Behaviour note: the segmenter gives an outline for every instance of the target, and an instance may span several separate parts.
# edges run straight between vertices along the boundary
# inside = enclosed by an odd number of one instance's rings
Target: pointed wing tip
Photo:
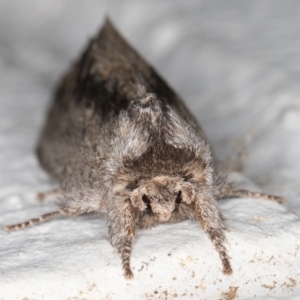
[[[110,15],[105,15],[104,22],[104,23],[103,27],[110,26],[112,26],[112,22],[109,16]]]
[[[106,14],[104,22],[98,34],[98,38],[99,42],[101,40],[107,41],[105,40],[123,40],[122,36],[121,35],[114,24],[111,20],[111,18],[107,15]]]
[[[104,31],[115,31],[115,32],[117,31],[115,26],[108,15],[106,15],[105,18],[104,23],[101,29],[102,33]]]

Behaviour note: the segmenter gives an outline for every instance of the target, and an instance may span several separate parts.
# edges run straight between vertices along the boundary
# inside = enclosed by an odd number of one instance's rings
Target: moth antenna
[[[33,226],[46,221],[62,216],[63,216],[66,214],[62,211],[55,211],[50,213],[44,214],[42,215],[37,218],[33,218],[29,220],[18,224],[10,225],[9,225],[4,228],[6,232],[8,232],[20,230],[24,229],[28,227]]]

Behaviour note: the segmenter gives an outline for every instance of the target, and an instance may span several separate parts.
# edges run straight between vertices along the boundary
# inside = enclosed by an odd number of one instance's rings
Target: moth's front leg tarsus
[[[132,206],[129,199],[125,199],[122,205],[113,207],[109,213],[109,220],[108,225],[109,231],[110,241],[113,247],[115,247],[122,260],[122,264],[125,278],[129,279],[133,278],[133,274],[131,270],[130,263],[130,257],[131,253],[132,241],[134,237],[135,229],[135,225],[136,215]]]
[[[222,262],[223,268],[223,273],[228,275],[232,274],[232,270],[228,254],[227,255],[227,251],[224,245],[223,244],[226,240],[224,234],[223,229],[221,229],[217,230],[213,228],[209,228],[207,231],[208,234],[216,249],[219,254],[220,258]]]
[[[208,197],[204,199],[199,198],[196,199],[195,206],[195,212],[197,217],[201,224],[203,229],[208,235],[213,244],[214,244],[215,248],[219,254],[223,267],[223,273],[228,275],[232,274],[232,270],[229,257],[226,248],[224,244],[226,240],[224,232],[226,227],[223,225],[221,215],[218,209],[217,205],[215,201],[212,197]]]
[[[116,249],[121,258],[122,262],[122,266],[124,271],[124,275],[126,279],[132,279],[133,275],[130,264],[130,259],[132,243],[133,235],[131,238],[130,236],[119,239],[117,234],[114,236],[110,236],[110,239],[112,244]]]
[[[130,263],[130,259],[132,242],[132,238],[128,238],[119,246],[121,246],[119,250],[118,248],[118,251],[121,256],[123,269],[124,271],[124,275],[126,279],[131,279],[133,278],[133,274],[131,270]]]

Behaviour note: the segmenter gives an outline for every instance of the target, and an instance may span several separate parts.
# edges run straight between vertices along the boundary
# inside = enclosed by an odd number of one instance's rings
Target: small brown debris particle
[[[98,286],[94,283],[93,284],[89,286],[89,291],[91,291]]]
[[[200,283],[199,287],[201,290],[205,290],[206,288],[206,283],[204,278],[203,277]]]
[[[148,299],[152,299],[154,296],[155,295],[151,293],[147,293],[145,295],[147,300]]]
[[[291,278],[289,278],[289,279],[291,283],[291,287],[294,287],[297,283],[295,279]]]
[[[288,284],[287,282],[286,282],[281,285],[284,286],[288,288],[292,288],[296,286],[297,285],[297,281],[293,278],[290,277],[289,280]]]
[[[222,299],[227,300],[233,300],[237,298],[238,296],[238,288],[240,287],[236,287],[230,286],[228,291],[224,293],[221,294],[225,297]]]
[[[275,287],[273,286],[264,284],[260,285],[264,288],[266,288],[271,290]]]

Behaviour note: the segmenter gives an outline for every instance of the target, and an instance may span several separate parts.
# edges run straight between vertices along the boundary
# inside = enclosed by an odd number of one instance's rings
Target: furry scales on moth
[[[98,36],[92,40],[81,58],[67,74],[60,85],[50,111],[38,145],[38,157],[43,168],[60,183],[62,189],[58,204],[59,210],[19,224],[5,227],[7,231],[17,230],[63,215],[74,216],[89,212],[100,212],[108,215],[108,230],[111,243],[117,250],[121,257],[126,279],[133,276],[130,266],[130,254],[136,226],[146,228],[161,222],[176,222],[186,219],[198,220],[219,253],[225,274],[232,274],[232,269],[225,245],[224,227],[216,199],[232,196],[246,196],[269,199],[281,202],[281,198],[234,188],[217,177],[209,145],[196,121],[181,100],[158,75],[127,43],[118,33],[110,22],[106,22]]]

